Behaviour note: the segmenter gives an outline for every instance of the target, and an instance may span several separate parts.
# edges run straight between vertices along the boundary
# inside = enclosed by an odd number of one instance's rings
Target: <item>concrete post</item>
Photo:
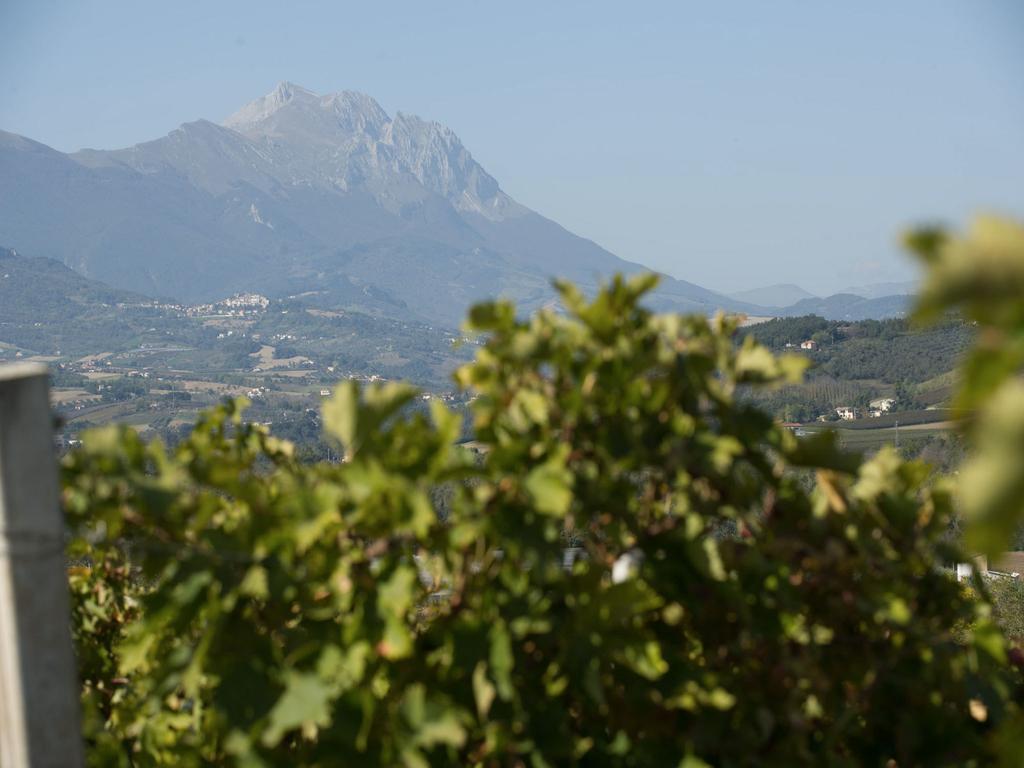
[[[0,767],[9,768],[77,767],[83,764],[79,710],[79,694],[70,635],[70,618],[63,539],[46,366],[20,364],[0,367]]]

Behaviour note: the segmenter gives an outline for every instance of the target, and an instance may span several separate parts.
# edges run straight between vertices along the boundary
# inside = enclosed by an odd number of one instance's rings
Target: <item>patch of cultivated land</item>
[[[958,427],[959,422],[952,420],[946,420],[946,421],[908,425],[905,427],[900,427],[900,431],[944,431],[953,429]]]
[[[308,377],[313,371],[302,370],[294,371],[287,371],[273,370],[273,377],[302,378]]]
[[[61,405],[77,401],[96,401],[100,400],[100,395],[79,389],[51,389],[51,398],[54,404]]]
[[[241,386],[212,381],[198,380],[185,380],[180,382],[184,390],[188,392],[210,392],[222,395],[240,396],[246,394],[248,388]]]
[[[82,364],[94,363],[102,361],[112,356],[113,352],[101,352],[99,353],[91,354],[77,359],[76,362]]]
[[[127,402],[115,403],[104,406],[92,407],[77,412],[67,417],[69,423],[81,420],[85,420],[97,423],[102,423],[115,420],[119,417],[136,410],[135,404]]]
[[[770,316],[744,316],[740,323],[740,327],[748,327],[768,322],[776,318]]]
[[[958,422],[946,420],[946,421],[900,426],[898,430],[894,427],[887,427],[875,429],[846,429],[836,423],[809,425],[803,428],[809,432],[817,432],[831,430],[835,431],[842,447],[860,450],[868,450],[895,443],[898,434],[917,438],[943,434],[957,428]]]
[[[259,360],[255,368],[262,371],[289,367],[303,364],[309,361],[309,358],[299,355],[283,359],[275,357],[276,348],[269,345],[262,345],[259,351],[250,355],[251,357],[255,357]]]

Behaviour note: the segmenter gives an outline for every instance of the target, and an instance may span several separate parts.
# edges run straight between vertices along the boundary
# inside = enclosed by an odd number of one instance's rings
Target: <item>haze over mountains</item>
[[[844,288],[840,293],[857,295],[867,299],[877,299],[890,296],[909,295],[916,293],[918,286],[916,282],[886,282],[855,286]]]
[[[278,295],[306,294],[311,302],[447,323],[459,322],[467,305],[480,298],[504,294],[530,310],[551,300],[550,276],[566,277],[588,287],[615,271],[636,272],[644,268],[622,260],[511,199],[447,127],[400,113],[391,118],[370,96],[352,92],[320,95],[284,82],[271,93],[248,104],[220,125],[203,120],[185,124],[163,138],[121,150],[64,154],[20,136],[0,133],[0,242],[29,255],[56,258],[83,275],[124,289],[187,300],[218,298],[243,289]],[[655,303],[685,311],[706,311],[719,307],[748,311],[751,307],[690,283],[666,278]]]
[[[816,315],[833,320],[850,320],[879,319],[904,316],[909,308],[911,296],[915,293],[917,286],[914,282],[890,283],[871,284],[847,288],[840,292],[826,297],[819,297],[795,284],[778,284],[731,294],[734,299],[771,308],[770,312],[787,316]]]
[[[776,284],[769,286],[729,294],[733,299],[767,307],[786,307],[806,298],[814,298],[813,294],[794,284]]]
[[[635,273],[645,268],[623,260],[513,200],[475,160],[450,128],[399,112],[392,118],[368,95],[347,91],[322,96],[292,84],[283,83],[218,124],[204,120],[184,124],[164,137],[122,150],[84,150],[67,155],[19,135],[0,133],[0,243],[26,254],[56,259],[84,276],[125,290],[188,301],[218,299],[239,291],[258,291],[274,297],[301,296],[310,304],[455,325],[473,301],[499,295],[514,299],[526,311],[552,301],[551,277],[566,277],[587,288],[615,272]],[[666,276],[652,303],[662,309],[705,312],[720,309],[767,315],[810,295],[796,287],[728,296]]]

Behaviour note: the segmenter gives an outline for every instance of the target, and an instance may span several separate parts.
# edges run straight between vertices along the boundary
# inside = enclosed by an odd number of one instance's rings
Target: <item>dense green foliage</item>
[[[944,475],[950,474],[963,462],[965,455],[963,438],[953,430],[924,436],[906,432],[901,438],[897,453],[906,460],[916,459],[926,463],[934,472]],[[1010,548],[1015,548],[1012,542]]]
[[[797,346],[804,340],[814,340],[819,346],[807,355],[816,363],[812,375],[823,375],[842,380],[870,380],[892,384],[907,382],[921,383],[954,369],[971,342],[973,334],[969,325],[957,319],[949,319],[925,329],[916,328],[906,319],[868,320],[853,322],[829,321],[813,316],[792,318],[779,318],[744,329],[743,333],[776,350],[784,349],[787,344]]]
[[[781,350],[788,345],[797,346],[802,342],[813,338],[815,334],[823,332],[827,335],[829,328],[838,327],[839,323],[831,323],[823,318],[813,315],[806,316],[778,318],[746,327],[740,332],[744,336],[751,336],[760,343],[774,350]]]
[[[950,385],[936,386],[935,382],[950,377],[969,346],[973,335],[971,326],[957,319],[947,319],[935,326],[924,328],[914,326],[904,319],[845,322],[829,321],[813,316],[781,318],[741,329],[740,338],[750,337],[777,351],[799,346],[802,341],[813,340],[817,346],[812,351],[798,350],[813,363],[804,382],[771,390],[759,390],[751,393],[752,402],[786,422],[811,422],[823,417],[834,421],[838,407],[855,407],[866,417],[872,400],[882,397],[894,397],[896,411],[909,412],[944,403],[949,396]],[[881,429],[886,423],[872,419],[860,427]],[[935,413],[919,415],[916,420],[942,421]]]
[[[775,388],[750,388],[743,394],[760,408],[787,422],[813,422],[823,415],[835,419],[835,408],[842,406],[866,408],[871,399],[879,394],[877,388],[859,382],[843,381],[824,375],[810,376],[804,381]]]
[[[777,358],[750,338],[737,350],[730,321],[648,313],[639,303],[651,279],[612,283],[591,302],[562,285],[566,315],[545,311],[525,320],[504,302],[476,306],[470,323],[488,339],[457,377],[471,393],[477,453],[456,447],[462,420],[435,400],[428,413],[408,410],[415,391],[405,385],[340,386],[324,408],[323,426],[344,452],[343,463],[297,462],[292,445],[245,421],[237,403],[214,410],[173,450],[114,428],[93,433],[64,462],[65,506],[76,532],[74,554],[90,565],[72,575],[91,760],[95,765],[503,765],[514,766],[887,765],[1013,764],[1021,730],[1021,679],[984,607],[959,588],[940,565],[962,556],[947,540],[952,503],[946,486],[928,484],[928,469],[885,450],[865,464],[837,452],[828,435],[800,442],[737,392],[794,381],[805,364],[799,357]]]

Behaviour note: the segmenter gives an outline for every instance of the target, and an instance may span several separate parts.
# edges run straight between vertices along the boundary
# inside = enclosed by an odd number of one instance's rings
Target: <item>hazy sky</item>
[[[351,88],[372,94],[389,112],[407,111],[451,125],[478,160],[514,198],[622,256],[719,290],[735,290],[786,281],[823,293],[852,284],[908,278],[913,270],[894,243],[902,226],[921,220],[960,222],[979,209],[1024,214],[1024,2],[1012,0],[829,3],[805,2],[474,2],[451,0],[396,2],[63,0],[0,0],[0,127],[66,150],[121,147],[163,135],[181,123],[201,117],[218,120],[285,79],[322,93]]]

